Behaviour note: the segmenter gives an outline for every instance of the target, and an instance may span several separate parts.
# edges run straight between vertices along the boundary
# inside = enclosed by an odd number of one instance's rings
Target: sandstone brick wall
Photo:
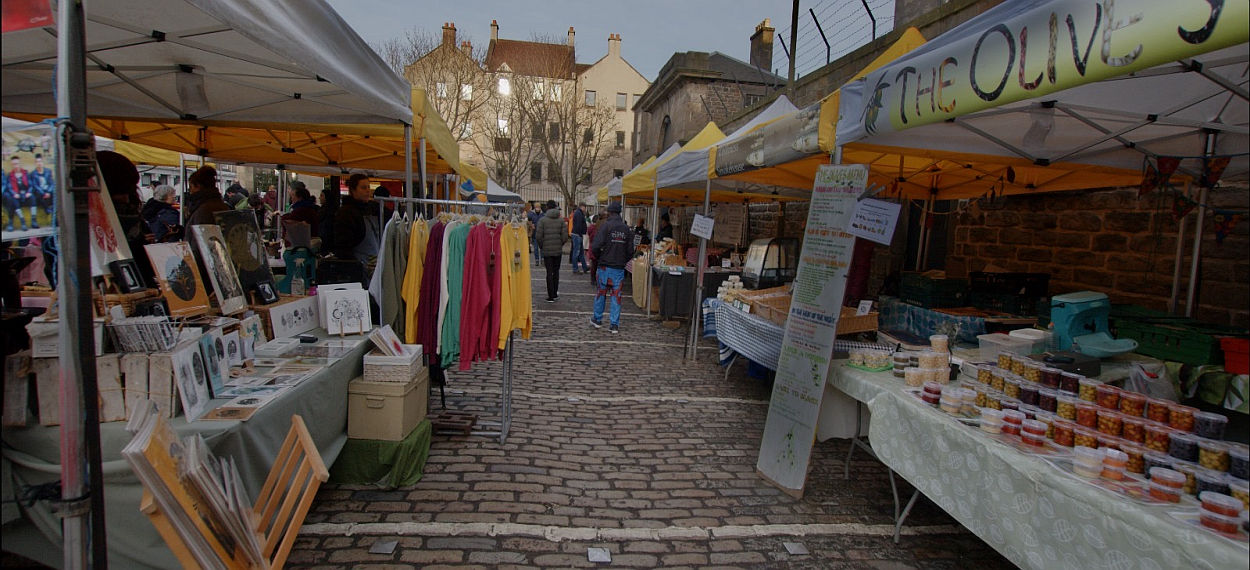
[[[1166,311],[1170,295],[1179,223],[1172,219],[1171,199],[1157,191],[1139,199],[1136,189],[1113,189],[1093,192],[1076,192],[1000,198],[991,204],[976,204],[955,218],[952,252],[947,261],[948,271],[979,271],[992,264],[1010,271],[1044,272],[1051,274],[1051,294],[1090,289],[1107,293],[1115,303],[1129,303]],[[1206,322],[1250,327],[1250,223],[1243,221],[1218,245],[1212,230],[1212,217],[1208,215],[1204,224],[1196,317]],[[1214,189],[1208,201],[1216,208],[1246,209],[1250,204],[1245,188]],[[1191,212],[1185,233],[1181,297],[1182,307],[1189,274],[1195,217]]]

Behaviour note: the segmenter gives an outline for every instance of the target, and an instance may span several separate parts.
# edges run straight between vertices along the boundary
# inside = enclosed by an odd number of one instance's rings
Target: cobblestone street
[[[861,452],[852,463],[850,480],[842,478],[847,439],[817,443],[805,498],[796,501],[757,477],[755,463],[771,387],[766,381],[750,378],[738,363],[727,377],[715,361],[714,343],[704,341],[695,363],[682,359],[688,328],[669,329],[649,320],[626,298],[619,336],[589,325],[593,291],[588,276],[571,274],[566,264],[562,269],[559,301],[546,304],[542,268],[533,268],[535,322],[532,339],[515,343],[513,421],[506,445],[485,437],[435,435],[423,479],[411,488],[380,490],[369,486],[323,485],[289,560],[292,568],[578,567],[917,568],[1011,568],[1011,564],[930,502],[920,499],[904,527],[900,544],[892,542],[894,505],[886,468]],[[477,364],[471,373],[449,373],[447,408],[489,415],[499,398],[501,364]],[[611,564],[589,562],[586,549],[600,546],[611,552]],[[399,542],[392,554],[370,554],[374,542]],[[801,542],[810,554],[789,556],[783,542]],[[899,492],[905,502],[913,489],[900,479]],[[432,411],[438,411],[437,390],[431,398]]]

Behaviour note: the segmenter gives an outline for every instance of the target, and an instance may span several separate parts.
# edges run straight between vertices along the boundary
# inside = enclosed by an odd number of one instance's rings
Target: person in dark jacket
[[[146,240],[147,227],[141,216],[141,207],[138,189],[140,178],[139,172],[133,163],[123,155],[112,151],[101,151],[96,154],[97,163],[123,234],[117,237],[125,240],[133,254],[143,250]],[[155,282],[152,266],[146,256],[134,255],[134,260],[144,284]]]
[[[147,225],[148,231],[152,233],[157,242],[165,241],[166,236],[173,237],[182,235],[179,212],[172,205],[176,197],[176,192],[174,188],[168,185],[160,185],[155,190],[153,196],[144,205],[141,211],[141,216]]]
[[[564,245],[569,239],[565,224],[560,218],[560,213],[555,200],[548,200],[547,205],[547,210],[535,229],[534,241],[541,248],[546,270],[547,302],[552,303],[558,299],[559,271],[562,250]]]
[[[226,203],[217,187],[217,173],[214,167],[204,166],[196,170],[188,179],[190,190],[187,207],[189,213],[186,219],[188,226],[202,224],[217,224],[214,213],[232,210],[230,206]]]
[[[584,250],[584,240],[587,233],[587,225],[586,218],[581,206],[576,206],[571,213],[571,228],[570,235],[571,243],[570,262],[572,266],[572,270],[574,274],[589,272],[589,266],[587,262]]]
[[[660,226],[656,234],[656,239],[657,243],[665,239],[673,239],[673,227],[668,213],[666,213],[661,215],[660,220]]]
[[[319,236],[320,213],[319,209],[303,181],[294,181],[292,185],[292,192],[293,202],[288,212],[281,217],[283,224],[302,222],[308,223],[311,230],[311,237]]]
[[[614,334],[619,332],[621,305],[621,290],[624,279],[624,267],[634,253],[634,233],[620,216],[621,206],[620,202],[611,202],[608,207],[607,219],[599,223],[591,247],[597,266],[597,289],[594,304],[594,313],[590,322],[596,328],[601,328],[606,297],[611,295],[610,318],[610,332]]]
[[[530,231],[529,235],[533,250],[533,262],[536,267],[541,261],[542,257],[540,245],[534,239],[534,232],[542,218],[541,206],[535,204],[532,209],[527,212],[527,216],[530,226]]]
[[[329,250],[339,259],[356,259],[367,265],[375,259],[379,251],[380,237],[376,211],[370,205],[373,190],[369,185],[369,176],[357,173],[348,178],[349,194],[343,198],[333,222],[333,242]]]

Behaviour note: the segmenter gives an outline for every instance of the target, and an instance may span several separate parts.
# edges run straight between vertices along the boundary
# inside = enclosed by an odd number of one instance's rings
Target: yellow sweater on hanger
[[[401,292],[401,296],[405,303],[405,343],[414,345],[417,341],[417,328],[418,306],[420,298],[420,288],[423,275],[424,261],[429,234],[429,228],[425,219],[417,219],[412,225],[408,248],[408,259]]]
[[[520,328],[522,337],[529,340],[532,330],[532,301],[528,233],[524,223],[510,223],[504,229],[501,236],[501,256],[504,261],[505,271],[501,272],[500,317],[500,335],[498,349],[505,349],[509,332]]]

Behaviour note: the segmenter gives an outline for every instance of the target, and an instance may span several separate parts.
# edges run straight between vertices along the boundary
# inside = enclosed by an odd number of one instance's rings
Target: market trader
[[[607,219],[600,222],[591,245],[591,250],[597,265],[597,288],[594,303],[594,312],[591,322],[596,329],[601,327],[606,295],[611,295],[610,318],[610,333],[618,334],[621,308],[621,290],[624,279],[624,267],[634,253],[634,233],[620,216],[621,204],[613,201],[607,208],[608,214]]]
[[[349,177],[347,183],[349,194],[343,197],[342,202],[333,220],[333,241],[330,250],[338,259],[355,259],[368,266],[374,263],[379,252],[381,236],[376,210],[369,207],[373,192],[368,175],[357,173]]]

